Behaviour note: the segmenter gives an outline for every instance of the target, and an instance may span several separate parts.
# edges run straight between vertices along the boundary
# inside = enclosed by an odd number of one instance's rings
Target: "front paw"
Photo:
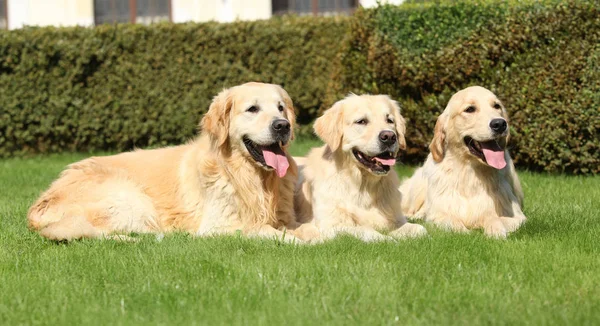
[[[425,220],[425,211],[422,209],[415,212],[413,212],[410,214],[405,214],[406,218],[410,220]]]
[[[392,241],[396,240],[393,237],[384,235],[380,233],[375,231],[376,232],[366,232],[358,236],[362,241],[367,242],[377,242]]]
[[[484,234],[489,237],[500,239],[505,239],[507,236],[509,231],[507,229],[500,219],[496,219],[493,221],[488,223],[484,228]]]
[[[437,219],[433,220],[435,225],[444,230],[449,231],[461,233],[470,233],[470,231],[465,225],[463,222],[456,218],[440,218],[442,219]]]
[[[320,232],[316,226],[315,226],[311,223],[307,223],[303,224],[300,224],[297,228],[288,230],[289,234],[291,234],[305,241],[310,241],[308,242],[321,238],[321,236]]]
[[[288,232],[285,232],[285,233],[279,236],[275,236],[274,239],[283,243],[294,244],[305,244],[306,242],[299,238]]]
[[[422,225],[410,223],[406,223],[399,228],[391,232],[389,235],[397,239],[402,238],[414,238],[421,237],[427,235],[427,230]]]
[[[513,232],[517,230],[523,223],[525,219],[514,217],[501,217],[501,220],[504,226],[507,230],[509,232]]]

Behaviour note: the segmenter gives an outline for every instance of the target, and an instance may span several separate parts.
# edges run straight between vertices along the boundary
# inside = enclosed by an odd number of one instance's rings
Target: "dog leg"
[[[321,236],[319,229],[312,223],[295,223],[288,226],[287,232],[292,235],[305,241],[309,241],[315,240],[320,238]]]
[[[392,241],[396,240],[393,237],[387,236],[380,233],[373,229],[368,227],[358,226],[338,226],[334,227],[321,228],[321,239],[323,241],[332,239],[340,235],[345,234],[353,236],[365,242],[373,242]]]
[[[303,241],[295,236],[288,230],[283,230],[283,231],[276,229],[269,225],[265,225],[248,229],[244,229],[244,227],[240,225],[236,226],[225,226],[197,232],[193,235],[200,237],[209,237],[233,235],[242,231],[248,238],[259,238],[282,241],[288,243],[303,243]]]
[[[425,220],[426,216],[425,213],[425,209],[423,205],[418,211],[411,215],[406,215],[407,218],[413,220]]]
[[[525,218],[520,216],[516,216],[514,217],[500,217],[501,220],[508,232],[513,232],[517,230],[524,222]]]
[[[140,239],[129,236],[121,234],[115,234],[111,235],[105,235],[101,238],[105,240],[110,240],[120,242],[139,242],[139,240]]]
[[[51,240],[58,241],[62,241],[64,240],[69,241],[82,238],[102,238],[105,236],[103,232],[92,225],[85,217],[80,215],[72,216],[68,215],[56,222],[50,224],[43,228],[39,231],[40,235]]]
[[[505,239],[507,236],[509,231],[507,229],[500,218],[494,218],[487,221],[484,225],[484,234],[489,237],[501,239]]]
[[[464,224],[461,220],[457,218],[447,217],[441,217],[443,218],[438,218],[432,219],[435,225],[445,230],[462,233],[469,233],[470,231]]]
[[[414,238],[421,237],[427,235],[427,230],[422,225],[411,223],[406,223],[399,228],[391,232],[389,235],[397,239],[406,238]]]
[[[253,229],[247,232],[247,237],[262,238],[276,240],[288,243],[294,243],[298,244],[300,243],[304,243],[304,241],[298,238],[291,233],[287,230],[284,231],[278,230],[269,225],[265,225],[258,228]]]
[[[511,205],[512,206],[508,211],[513,216],[504,216],[500,217],[504,225],[509,232],[514,232],[525,222],[526,218],[522,211],[520,204],[515,197],[511,193],[512,198]]]

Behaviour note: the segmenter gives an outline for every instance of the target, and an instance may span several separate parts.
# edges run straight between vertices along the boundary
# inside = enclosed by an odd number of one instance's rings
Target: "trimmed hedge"
[[[455,91],[471,85],[479,84],[492,90],[503,99],[511,115],[513,155],[518,166],[538,170],[587,174],[600,172],[600,12],[596,1],[501,3],[471,1],[452,5],[444,2],[434,5],[383,6],[373,10],[359,10],[351,22],[350,39],[340,54],[323,108],[350,91],[361,93],[387,93],[399,100],[410,126],[407,131],[408,147],[406,161],[420,162],[428,152],[427,146],[432,137],[435,120]]]
[[[309,124],[320,112],[349,92],[389,94],[400,102],[409,124],[405,162],[421,162],[427,153],[435,121],[454,91],[476,84],[489,88],[500,96],[508,107],[512,120],[512,153],[518,166],[535,170],[588,174],[600,172],[600,13],[596,1],[588,0],[563,2],[555,0],[506,2],[467,0],[456,3],[446,0],[433,3],[415,3],[358,10],[353,17],[279,17],[266,21],[232,23],[135,25],[100,26],[95,28],[30,28],[14,31],[0,31],[0,157],[61,151],[116,150],[181,143],[193,135],[201,115],[207,108],[213,96],[223,88],[252,80],[282,84],[295,101],[303,133],[310,132]]]
[[[249,81],[259,81],[280,84],[292,95],[299,114],[299,122],[309,123],[319,110],[330,75],[331,60],[339,50],[341,37],[347,29],[348,17],[322,18],[305,18],[285,17],[264,21],[231,23],[179,24],[101,26],[94,28],[32,28],[0,33],[0,157],[46,152],[104,150],[127,150],[133,147],[158,146],[183,142],[194,135],[202,113],[206,111],[212,98],[223,88]]]

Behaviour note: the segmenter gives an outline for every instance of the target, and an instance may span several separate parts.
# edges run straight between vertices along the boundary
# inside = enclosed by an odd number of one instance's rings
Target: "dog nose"
[[[392,131],[383,131],[379,133],[379,138],[382,143],[388,145],[392,145],[396,143],[397,139],[397,138],[396,134]]]
[[[494,132],[499,134],[504,132],[507,128],[507,124],[506,120],[498,118],[499,119],[492,119],[490,123],[490,127]]]
[[[273,131],[279,134],[285,134],[289,132],[290,130],[290,122],[284,119],[278,119],[273,121],[271,127]]]

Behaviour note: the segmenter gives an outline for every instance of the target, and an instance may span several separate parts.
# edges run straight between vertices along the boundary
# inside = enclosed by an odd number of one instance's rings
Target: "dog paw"
[[[314,240],[321,238],[321,234],[318,228],[311,224],[302,224],[296,228],[292,230],[288,230],[287,233],[303,240],[306,241],[312,242]]]
[[[525,219],[521,219],[513,217],[501,217],[501,220],[504,226],[508,232],[513,232],[517,230],[523,223]]]
[[[284,243],[293,244],[303,244],[308,243],[301,239],[289,233],[286,233],[281,236],[279,236],[275,237],[276,240]]]
[[[362,241],[367,242],[379,242],[392,241],[396,240],[393,237],[384,235],[378,232],[374,231],[372,232],[365,232],[359,235],[359,237]]]
[[[459,219],[451,218],[443,218],[445,219],[434,220],[435,225],[444,230],[449,231],[461,233],[470,233],[470,231]]]
[[[425,215],[424,210],[420,210],[416,212],[414,212],[411,214],[406,214],[406,218],[410,220],[425,220]]]
[[[507,236],[509,232],[501,220],[495,220],[495,221],[488,223],[484,228],[484,234],[489,237],[500,239],[505,239]]]
[[[390,235],[395,238],[414,238],[421,237],[427,235],[427,230],[422,225],[410,223],[406,223],[399,228],[391,232]]]
[[[141,240],[127,235],[119,234],[115,234],[109,235],[111,234],[107,235],[103,235],[102,239],[105,240],[111,240],[121,242],[138,242]]]

